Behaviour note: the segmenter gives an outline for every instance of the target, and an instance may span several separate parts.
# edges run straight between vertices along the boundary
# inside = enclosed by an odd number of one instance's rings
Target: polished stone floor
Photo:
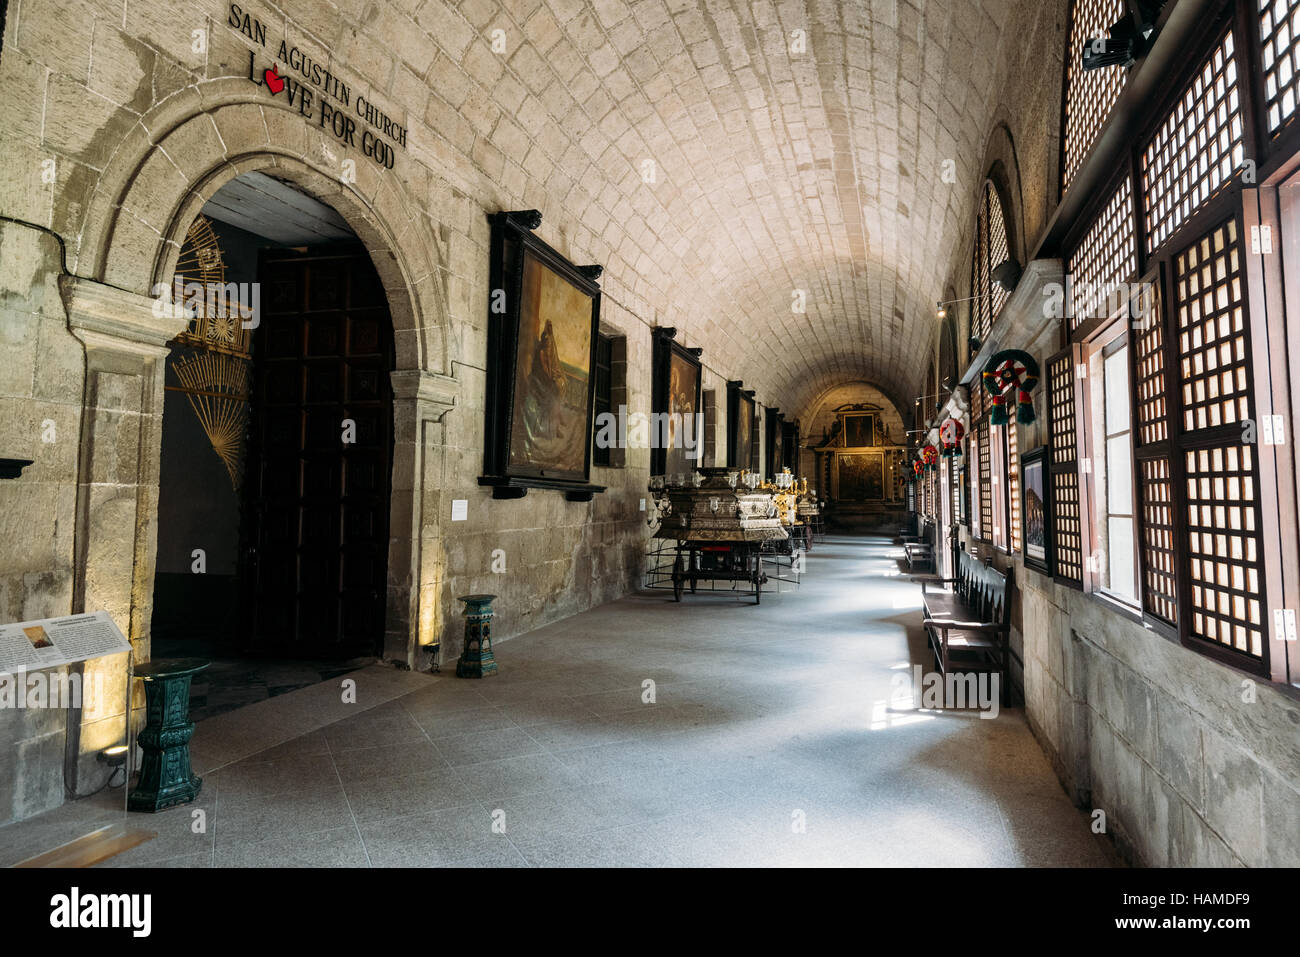
[[[724,593],[694,596],[677,605],[660,592],[632,596],[497,645],[501,674],[484,682],[411,674],[376,665],[345,677],[357,681],[357,704],[342,703],[338,678],[203,721],[195,733],[195,764],[206,780],[198,803],[152,816],[129,814],[128,824],[157,830],[158,837],[106,862],[110,865],[225,866],[680,866],[1109,866],[1116,859],[1063,793],[1018,709],[986,721],[973,712],[916,711],[902,688],[913,662],[931,668],[920,633],[919,590],[899,569],[899,549],[882,539],[833,537],[810,554],[802,586],[764,595],[762,605]],[[0,831],[0,863],[11,863],[107,820],[120,820],[121,791],[105,793]]]

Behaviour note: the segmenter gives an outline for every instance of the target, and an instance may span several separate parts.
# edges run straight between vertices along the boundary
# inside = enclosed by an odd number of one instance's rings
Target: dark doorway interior
[[[393,367],[392,325],[381,282],[363,248],[264,250],[260,264],[265,318],[255,334],[254,392],[245,478],[244,529],[244,603],[249,639],[256,650],[302,657],[342,658],[378,654],[382,647],[386,593],[392,436],[391,371]]]
[[[197,720],[332,677],[370,662],[381,652],[384,632],[391,480],[393,331],[385,293],[368,253],[333,209],[271,178],[249,173],[224,187],[203,212],[219,244],[225,283],[259,283],[258,323],[248,340],[247,400],[239,466],[233,469],[198,414],[192,394],[182,389],[175,362],[195,355],[194,343],[177,343],[168,362],[160,476],[158,553],[152,625],[153,658],[202,655],[213,665],[194,680],[192,713]]]

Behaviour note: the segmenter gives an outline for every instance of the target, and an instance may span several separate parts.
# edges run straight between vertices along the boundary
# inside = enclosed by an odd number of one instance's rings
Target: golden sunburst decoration
[[[202,287],[205,306],[198,309],[185,332],[176,337],[176,342],[230,353],[246,357],[250,356],[250,330],[245,328],[238,310],[241,305],[226,284],[226,265],[218,237],[209,220],[200,213],[191,225],[178,258],[175,277],[187,287],[196,283]],[[208,303],[216,303],[217,309],[207,309]]]
[[[233,489],[238,490],[241,485],[245,431],[247,422],[250,364],[243,359],[223,353],[208,351],[198,351],[175,359],[173,368],[196,416],[199,420],[216,454],[220,457],[230,476]]]
[[[166,387],[185,394],[213,448],[228,471],[234,489],[238,491],[242,481],[245,430],[247,425],[250,372],[250,331],[244,327],[237,303],[227,299],[226,265],[217,234],[207,218],[199,214],[192,223],[177,261],[176,278],[182,285],[182,301],[188,301],[193,293],[192,284],[201,284],[203,306],[197,310],[187,329],[172,342],[187,349],[169,363],[181,385]],[[219,309],[207,309],[211,303],[221,304]]]

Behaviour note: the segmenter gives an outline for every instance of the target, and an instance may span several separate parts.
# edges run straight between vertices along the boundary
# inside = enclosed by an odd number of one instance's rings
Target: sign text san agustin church
[[[406,148],[407,129],[394,121],[370,101],[359,95],[354,98],[348,84],[331,71],[285,39],[281,39],[276,57],[269,66],[258,67],[256,51],[249,51],[249,79],[277,96],[283,93],[304,118],[317,120],[319,126],[330,131],[339,140],[360,151],[382,167],[393,169],[397,145]],[[267,38],[266,25],[231,2],[227,20],[228,26],[266,48]]]

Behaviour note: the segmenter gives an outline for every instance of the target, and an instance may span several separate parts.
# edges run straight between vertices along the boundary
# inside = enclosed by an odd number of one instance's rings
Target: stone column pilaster
[[[59,282],[71,332],[84,345],[86,369],[78,463],[74,577],[72,613],[107,609],[135,647],[138,662],[150,658],[149,631],[157,541],[158,491],[166,344],[186,327],[186,318],[167,309],[156,308],[155,300],[90,280],[65,275]]]
[[[443,497],[446,474],[446,438],[444,417],[455,407],[460,383],[453,377],[420,370],[404,370],[391,373],[394,402],[394,453],[392,479],[388,592],[384,659],[404,662],[413,669],[424,670],[436,663],[425,648],[439,641],[446,610],[441,607],[440,591],[444,577],[444,553],[441,530],[444,513],[450,507]]]

